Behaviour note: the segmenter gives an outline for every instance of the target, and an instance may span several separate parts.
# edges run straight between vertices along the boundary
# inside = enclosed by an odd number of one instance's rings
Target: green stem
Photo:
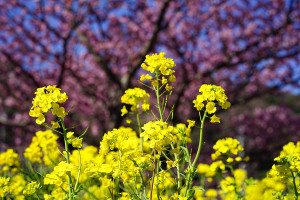
[[[83,187],[83,190],[87,193],[88,193],[89,196],[93,198],[91,199],[98,200],[99,200],[96,196],[85,187]]]
[[[119,195],[120,183],[120,177],[117,178],[116,192],[116,196],[117,198],[115,199],[119,199]],[[120,149],[119,151],[119,170],[121,170],[121,163],[122,155]]]
[[[79,158],[79,168],[76,182],[74,189],[76,192],[79,182],[79,181],[81,170],[81,156],[80,151],[78,148]]]
[[[163,121],[163,115],[160,102],[160,98],[159,87],[159,75],[156,71],[156,78],[158,85],[156,89],[155,87],[155,89],[157,100],[158,107],[160,116],[160,120]]]
[[[207,112],[208,111],[205,111],[203,116],[201,119],[201,115],[200,111],[199,114],[201,121],[200,133],[198,147],[196,155],[192,164],[191,168],[188,173],[186,185],[184,195],[186,197],[187,192],[190,187],[191,181],[191,173],[195,172],[194,171],[195,166],[200,155],[201,150],[203,145],[203,134],[204,124]]]
[[[298,193],[296,183],[295,177],[293,172],[291,171],[292,176],[293,180],[294,191],[295,195],[294,193],[295,199],[296,200],[298,200]]]
[[[155,151],[153,148],[154,161],[152,175],[152,180],[151,184],[150,197],[149,199],[152,200],[153,187],[154,183],[155,174],[156,164]]]
[[[194,168],[198,159],[200,155],[201,150],[203,145],[203,134],[204,122],[206,117],[207,111],[205,111],[203,117],[201,121],[200,134],[199,142],[198,147],[197,153],[193,162],[192,167]],[[199,114],[200,116],[200,113]]]
[[[32,175],[33,173],[33,175],[35,179],[35,180],[40,182],[38,175],[37,175],[32,166],[32,163],[29,161],[26,162],[27,166],[31,172]]]
[[[67,139],[67,135],[66,130],[67,130],[64,123],[62,118],[59,118],[63,131],[64,142],[66,154],[66,159],[68,164],[70,164],[70,159],[68,146]],[[69,199],[72,200],[73,200],[73,186],[72,182],[71,173],[69,170],[67,173],[68,178],[69,194]]]
[[[140,169],[139,173],[140,172],[141,179],[143,191],[144,191],[144,194],[147,194],[146,189],[146,184],[143,177],[142,171]]]
[[[137,109],[136,113],[137,121],[139,130],[140,144],[141,151],[143,152],[143,137],[141,137],[142,130],[141,127],[140,119],[139,114]]]
[[[237,190],[236,177],[235,179],[234,172],[232,164],[229,165],[230,171],[234,180],[234,188],[237,200],[238,198],[239,200],[240,194]]]
[[[157,176],[156,187],[157,195],[157,199],[160,200],[159,184],[159,167],[160,163],[158,160],[157,165]]]
[[[38,200],[40,200],[40,197],[35,193],[36,196]]]
[[[177,192],[179,195],[182,187],[182,183],[181,179],[180,170],[179,162],[177,162],[176,166],[177,174]],[[174,153],[175,160],[178,161],[178,155],[179,154]],[[171,146],[172,150],[174,149],[174,145],[172,143]]]

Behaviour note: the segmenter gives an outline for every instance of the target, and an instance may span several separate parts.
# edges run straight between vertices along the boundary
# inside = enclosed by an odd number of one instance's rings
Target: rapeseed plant
[[[0,198],[5,199],[40,199],[51,200],[98,199],[123,200],[136,199],[143,200],[150,199],[197,200],[236,199],[254,200],[285,199],[298,199],[300,187],[300,142],[285,145],[272,168],[263,180],[256,180],[247,176],[247,172],[243,166],[250,157],[244,156],[244,149],[237,139],[229,138],[219,139],[214,146],[210,164],[198,163],[203,145],[203,135],[205,121],[208,117],[211,123],[220,123],[221,119],[215,115],[219,109],[228,109],[231,105],[223,88],[215,85],[203,84],[199,89],[199,93],[193,102],[194,106],[199,113],[199,121],[187,120],[186,124],[172,124],[172,118],[174,114],[172,109],[167,113],[167,103],[173,89],[172,82],[176,81],[174,68],[176,63],[170,58],[166,58],[164,53],[147,55],[141,67],[147,72],[139,78],[141,82],[149,91],[154,93],[155,99],[147,91],[137,87],[126,90],[121,98],[122,106],[121,115],[125,117],[132,115],[136,118],[127,119],[128,124],[136,125],[137,132],[129,127],[119,127],[105,133],[99,145],[99,149],[93,146],[82,146],[83,136],[87,130],[79,136],[73,129],[65,127],[64,118],[69,114],[63,104],[68,98],[67,94],[55,86],[48,86],[37,89],[29,115],[36,118],[36,123],[45,126],[49,130],[36,132],[29,147],[25,151],[22,158],[12,149],[0,153]],[[198,148],[194,157],[188,143],[192,143],[191,136],[191,128],[199,128],[199,135]],[[140,121],[141,115],[152,113],[151,120],[144,122]],[[208,182],[218,182],[219,187],[211,188],[206,187]],[[59,136],[63,137],[64,145],[58,144]],[[70,151],[71,145],[74,150]],[[149,104],[154,101],[154,105]]]

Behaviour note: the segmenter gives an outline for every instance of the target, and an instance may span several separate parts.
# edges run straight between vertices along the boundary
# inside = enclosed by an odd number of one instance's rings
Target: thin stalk
[[[180,173],[180,168],[179,163],[178,161],[176,165],[177,175],[177,192],[179,195],[181,190],[182,184]],[[178,160],[178,154],[174,153],[175,160],[179,161]],[[174,145],[172,143],[171,146],[172,150],[174,149]]]
[[[234,188],[237,199],[240,195],[239,192],[238,193],[237,188],[236,179],[234,175],[234,171],[232,165],[229,165],[230,171],[232,175],[234,182]]]
[[[63,131],[64,142],[66,154],[66,159],[68,164],[70,164],[69,149],[68,150],[67,135],[66,130],[67,130],[64,123],[62,118],[59,118],[60,120]],[[67,174],[68,178],[69,194],[69,199],[72,200],[73,200],[73,186],[71,176],[71,172],[68,171]]]
[[[207,112],[205,110],[203,117],[201,121],[200,134],[199,142],[198,147],[197,153],[193,162],[192,166],[195,167],[197,161],[200,155],[201,150],[203,145],[203,133],[204,123],[206,116]],[[199,114],[200,116],[200,113]]]
[[[148,194],[146,192],[146,184],[143,177],[142,171],[140,169],[139,173],[140,171],[141,180],[143,187],[144,194]]]
[[[152,200],[153,187],[154,183],[155,172],[156,166],[156,165],[155,150],[153,150],[154,161],[152,175],[152,180],[150,194],[150,198],[148,199]]]
[[[200,111],[199,114],[201,121],[200,133],[198,147],[196,155],[193,162],[190,170],[188,176],[186,185],[184,195],[185,197],[190,186],[191,178],[191,174],[195,167],[197,161],[200,155],[201,150],[203,145],[203,136],[204,122],[206,117],[207,111],[205,111],[203,116],[201,119],[201,115]]]
[[[98,200],[99,200],[96,196],[85,187],[83,187],[83,190],[87,193],[88,193],[89,196],[93,198],[91,199]]]
[[[35,193],[36,196],[38,200],[40,200],[40,197]]]
[[[156,79],[158,83],[158,85],[155,89],[157,100],[158,107],[161,121],[163,121],[163,116],[161,107],[160,103],[160,99],[159,86],[159,75],[160,74],[156,73]]]
[[[79,168],[76,182],[74,189],[76,192],[79,182],[79,181],[81,170],[81,156],[80,151],[78,148],[79,158]]]
[[[295,196],[295,200],[298,200],[298,194],[299,196],[297,189],[295,177],[293,172],[291,171],[292,176],[293,180],[294,191],[295,195],[294,193]]]
[[[116,192],[116,196],[117,198],[115,199],[119,199],[119,195],[120,183],[120,177],[117,178]],[[119,151],[119,170],[121,170],[121,163],[122,155],[120,149]]]
[[[141,152],[142,151],[143,153],[143,137],[141,137],[142,130],[141,127],[140,119],[138,111],[136,111],[136,114],[139,131],[140,143]]]
[[[34,170],[30,161],[28,161],[26,162],[27,166],[31,172],[32,175],[33,173],[33,175],[35,179],[35,180],[39,181],[39,177],[38,176]]]
[[[159,164],[160,164],[158,160],[157,165],[157,178],[156,187],[157,195],[157,199],[160,200],[159,185]]]

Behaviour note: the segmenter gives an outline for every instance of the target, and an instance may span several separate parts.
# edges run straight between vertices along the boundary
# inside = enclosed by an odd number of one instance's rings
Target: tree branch
[[[131,83],[131,79],[136,73],[139,68],[143,62],[145,58],[145,57],[153,48],[156,42],[158,35],[162,28],[162,23],[167,9],[171,0],[164,0],[164,3],[162,7],[158,18],[156,22],[155,30],[153,32],[151,39],[147,42],[143,48],[143,49],[139,56],[135,59],[136,61],[137,62],[133,63],[133,66],[129,72],[129,75],[127,80],[126,81],[126,88],[130,87]]]

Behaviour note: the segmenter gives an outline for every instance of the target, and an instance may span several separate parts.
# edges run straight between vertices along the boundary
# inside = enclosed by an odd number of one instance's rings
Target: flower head
[[[131,110],[133,111],[137,111],[140,106],[141,103],[142,105],[142,110],[145,111],[149,110],[150,107],[149,100],[150,95],[144,90],[139,88],[132,88],[134,89],[130,89],[126,90],[124,94],[121,98],[121,102],[127,104],[131,105]],[[121,110],[122,114],[121,114],[122,116],[128,113],[128,112],[125,106],[123,106],[123,108]]]
[[[142,75],[140,78],[141,81],[151,81],[152,86],[158,86],[160,81],[162,85],[165,85],[165,90],[170,91],[174,88],[167,83],[170,82],[174,82],[176,81],[176,77],[174,74],[175,71],[171,69],[176,66],[174,62],[171,58],[165,58],[165,54],[166,53],[162,52],[158,54],[147,55],[145,60],[144,63],[142,63],[141,67],[145,70],[149,72],[150,72],[150,74]],[[157,77],[159,76],[159,81],[158,83]]]
[[[217,111],[217,106],[219,106],[223,109],[225,109],[229,108],[231,104],[227,101],[228,99],[223,88],[220,86],[204,84],[200,87],[199,92],[202,94],[199,94],[193,102],[194,103],[194,107],[199,111],[200,111],[205,107],[206,112],[209,114],[213,114]],[[211,116],[211,123],[218,122],[220,123],[220,118],[219,118],[215,115]]]
[[[57,116],[58,117],[64,118],[67,114],[65,111],[64,107],[60,107],[59,105],[60,103],[64,103],[68,98],[66,94],[67,93],[61,93],[59,88],[56,88],[56,85],[52,86],[48,85],[50,86],[39,88],[38,88],[36,92],[35,91],[36,96],[33,100],[33,105],[29,113],[30,117],[37,117],[36,122],[37,124],[41,124],[45,122],[45,118],[44,114],[48,113],[51,110],[52,114]]]

